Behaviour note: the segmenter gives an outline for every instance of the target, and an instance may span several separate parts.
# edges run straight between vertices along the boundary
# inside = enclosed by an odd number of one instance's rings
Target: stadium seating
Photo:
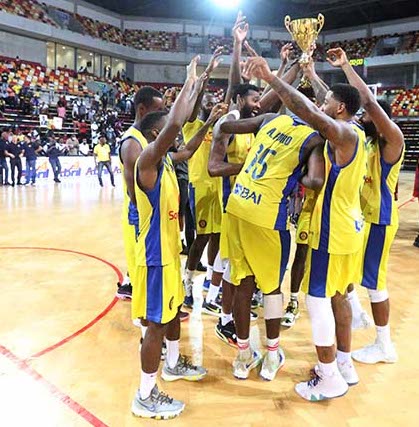
[[[126,44],[139,50],[175,52],[181,51],[181,46],[179,38],[180,34],[178,33],[170,33],[162,31],[158,32],[154,32],[146,30],[126,30],[124,33],[124,39]]]
[[[419,116],[419,86],[412,89],[400,92],[394,99],[392,103],[392,108],[394,116],[404,117],[411,116],[409,117]]]
[[[32,0],[0,0],[0,9],[6,12],[30,19],[55,26],[56,24],[48,15],[44,6],[37,2]]]

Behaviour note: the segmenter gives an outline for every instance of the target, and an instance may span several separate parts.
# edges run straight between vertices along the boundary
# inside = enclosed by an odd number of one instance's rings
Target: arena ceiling
[[[283,27],[283,17],[288,14],[293,18],[313,16],[320,12],[324,14],[326,19],[325,30],[356,26],[396,19],[418,16],[417,0],[267,0],[241,0],[241,7],[251,23],[259,25],[278,26]],[[199,20],[228,22],[233,20],[236,12],[216,6],[213,0],[88,0],[86,1],[124,15]]]

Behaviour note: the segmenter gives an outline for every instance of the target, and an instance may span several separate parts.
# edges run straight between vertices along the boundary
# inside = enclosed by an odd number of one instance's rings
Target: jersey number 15
[[[265,149],[264,145],[260,143],[258,150],[255,155],[251,162],[245,171],[245,173],[251,173],[252,178],[255,180],[262,178],[266,174],[268,166],[267,161],[270,156],[274,156],[278,153],[276,151],[268,148]]]

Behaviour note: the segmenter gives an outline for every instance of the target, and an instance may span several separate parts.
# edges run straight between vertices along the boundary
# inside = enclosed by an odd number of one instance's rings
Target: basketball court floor
[[[60,426],[102,426],[123,427],[157,425],[158,421],[145,421],[130,415],[130,404],[139,382],[138,348],[140,332],[130,321],[130,303],[114,299],[117,281],[125,269],[120,222],[122,193],[120,181],[114,190],[106,178],[103,190],[93,177],[82,182],[63,182],[60,186],[39,182],[36,187],[0,188],[0,265],[1,288],[0,311],[0,426]],[[187,323],[182,324],[182,351],[208,368],[208,376],[200,383],[175,382],[160,384],[163,390],[186,403],[186,410],[178,419],[166,422],[172,426],[322,426],[417,426],[419,415],[419,343],[418,338],[419,312],[419,250],[411,245],[418,231],[419,209],[417,201],[411,201],[414,173],[402,173],[399,191],[400,227],[392,252],[389,269],[392,333],[401,359],[397,364],[371,366],[356,364],[361,382],[340,399],[319,403],[309,403],[299,398],[293,390],[295,383],[308,378],[309,372],[316,360],[308,317],[302,301],[303,313],[295,327],[282,332],[281,344],[288,360],[273,382],[263,382],[254,370],[248,381],[233,379],[231,365],[236,351],[223,343],[213,334],[217,318],[200,314],[198,305]],[[372,330],[354,332],[354,349],[368,343],[375,337]],[[252,324],[252,341],[263,347],[264,337],[263,319]],[[289,270],[282,289],[289,298]],[[362,302],[369,309],[365,292],[360,290]],[[199,294],[202,278],[198,278],[195,291]]]

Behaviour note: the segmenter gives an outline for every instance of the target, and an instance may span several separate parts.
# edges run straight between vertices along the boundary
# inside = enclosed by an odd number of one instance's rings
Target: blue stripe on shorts
[[[286,231],[282,230],[280,231],[279,231],[281,247],[281,254],[280,277],[280,285],[281,285],[285,274],[289,259],[290,254],[290,250],[291,240],[290,233],[287,229]]]
[[[163,302],[163,266],[148,266],[147,269],[147,285],[146,308],[146,319],[155,323],[161,323],[162,318]]]
[[[375,290],[377,289],[379,271],[386,235],[386,225],[381,225],[371,224],[366,248],[364,256],[363,273],[362,286]]]
[[[308,294],[314,297],[326,297],[326,289],[327,277],[329,262],[329,253],[323,251],[317,250],[312,249],[311,258],[311,264],[310,273]]]

